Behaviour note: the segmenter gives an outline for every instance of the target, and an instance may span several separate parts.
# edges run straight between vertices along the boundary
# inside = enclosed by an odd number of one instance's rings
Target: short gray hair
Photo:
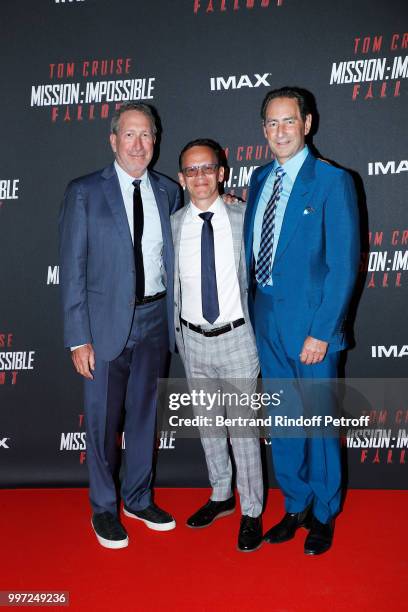
[[[143,103],[135,102],[128,102],[119,107],[115,112],[112,118],[111,123],[111,133],[116,135],[118,132],[120,118],[122,114],[128,111],[137,111],[143,113],[150,121],[152,129],[153,134],[157,134],[156,118],[152,108],[148,105]]]

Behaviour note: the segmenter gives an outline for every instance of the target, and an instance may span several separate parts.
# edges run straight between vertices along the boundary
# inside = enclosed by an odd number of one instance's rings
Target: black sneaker
[[[228,515],[234,512],[235,508],[235,498],[233,497],[223,501],[214,501],[210,500],[188,519],[186,523],[188,527],[195,528],[202,528],[210,525],[217,519]]]
[[[123,548],[128,546],[128,538],[126,530],[123,527],[116,516],[107,511],[102,513],[94,513],[92,517],[91,523],[99,544],[104,547],[112,549],[116,549]]]
[[[128,517],[140,520],[150,529],[158,531],[166,531],[174,529],[176,527],[176,523],[174,519],[171,515],[160,508],[153,503],[151,503],[148,507],[140,511],[136,511],[124,506],[124,514]]]

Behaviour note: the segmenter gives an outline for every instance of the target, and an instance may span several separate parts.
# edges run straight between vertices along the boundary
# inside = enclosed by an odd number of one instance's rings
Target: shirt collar
[[[190,206],[191,214],[193,219],[197,219],[200,214],[204,212],[212,212],[214,214],[222,214],[223,210],[223,201],[219,195],[217,198],[209,208],[207,211],[200,210],[190,199]]]
[[[130,175],[120,166],[116,160],[114,162],[114,166],[118,176],[119,182],[122,188],[127,189],[131,186],[133,190],[133,181],[136,179]],[[149,185],[149,179],[147,169],[139,179],[137,179],[141,181],[141,185],[148,189]]]
[[[309,152],[309,148],[306,144],[305,147],[294,156],[282,165],[282,167],[289,178],[293,183],[295,182],[297,175],[307,156]],[[275,159],[274,172],[280,164]]]

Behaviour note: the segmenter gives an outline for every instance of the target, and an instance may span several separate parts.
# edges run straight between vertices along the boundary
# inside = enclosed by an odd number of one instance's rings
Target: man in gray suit
[[[218,144],[209,139],[200,139],[188,143],[181,152],[179,180],[190,196],[190,203],[171,217],[175,256],[174,292],[176,341],[191,387],[195,386],[194,379],[204,378],[217,389],[220,385],[229,390],[228,381],[234,380],[234,384],[242,388],[243,379],[246,394],[255,390],[259,366],[254,336],[249,320],[247,305],[247,282],[243,241],[243,224],[245,208],[242,204],[227,206],[219,195],[219,185],[224,179],[224,169],[221,164],[221,150]],[[239,491],[242,515],[238,539],[238,550],[248,552],[258,549],[262,541],[262,528],[261,517],[263,498],[263,485],[259,438],[247,431],[230,435],[237,472],[237,487]],[[212,491],[211,499],[187,520],[187,526],[194,528],[206,527],[216,519],[231,513],[236,506],[231,487],[232,470],[229,454],[226,428],[217,427],[215,432],[201,428],[200,433],[206,459]],[[234,416],[234,408],[224,406],[228,417]],[[200,406],[195,413],[200,413],[206,407]]]
[[[155,505],[151,496],[152,462],[155,435],[157,379],[164,375],[168,348],[174,346],[173,309],[173,250],[169,217],[181,204],[178,184],[147,168],[153,157],[156,134],[155,117],[150,107],[141,103],[129,103],[121,107],[112,118],[110,141],[116,161],[104,169],[72,181],[66,191],[60,215],[60,276],[63,298],[65,347],[70,348],[75,369],[84,379],[87,452],[93,527],[98,541],[103,547],[119,549],[128,545],[128,536],[118,517],[119,501],[123,498],[125,515],[141,521],[150,529],[164,531],[176,527],[173,517]],[[123,417],[123,408],[125,412],[124,426],[126,447],[120,493],[116,490],[120,450],[116,444]]]

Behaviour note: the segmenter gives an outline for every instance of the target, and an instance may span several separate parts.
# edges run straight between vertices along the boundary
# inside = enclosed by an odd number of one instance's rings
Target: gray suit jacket
[[[250,322],[248,310],[248,286],[243,235],[243,225],[246,206],[240,203],[232,205],[224,205],[228,214],[232,231],[235,262],[240,289],[241,303],[245,320],[248,324],[248,330],[255,343],[253,331]],[[190,207],[189,204],[171,216],[171,226],[173,237],[175,259],[174,272],[174,324],[176,335],[176,342],[178,350],[183,361],[185,361],[185,352],[182,331],[180,321],[182,300],[179,273],[179,259],[181,232],[186,214]]]

